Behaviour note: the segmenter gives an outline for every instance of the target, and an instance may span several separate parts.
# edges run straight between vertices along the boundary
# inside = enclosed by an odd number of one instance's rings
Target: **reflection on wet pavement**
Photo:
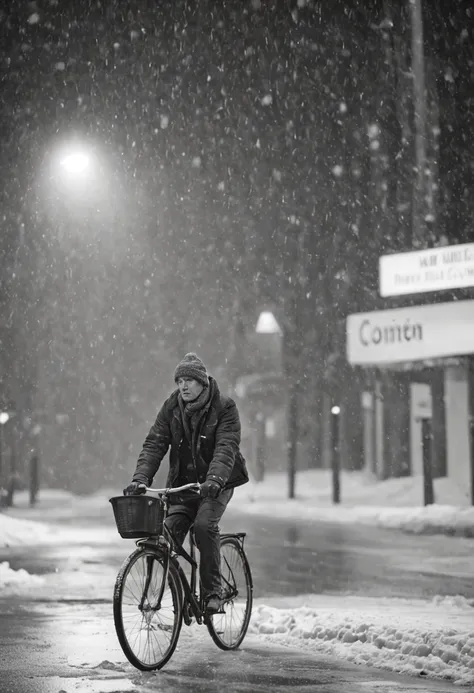
[[[431,598],[436,595],[462,594],[468,598],[474,598],[474,581],[467,576],[450,575],[448,580],[445,573],[432,570],[432,555],[451,556],[451,565],[454,569],[456,556],[471,556],[474,549],[474,540],[439,536],[416,536],[367,526],[310,522],[294,522],[272,518],[232,514],[230,505],[222,523],[227,532],[232,528],[248,532],[245,545],[253,571],[256,597],[314,593],[367,595],[375,597],[392,597]],[[419,565],[419,571],[413,570],[413,565]]]

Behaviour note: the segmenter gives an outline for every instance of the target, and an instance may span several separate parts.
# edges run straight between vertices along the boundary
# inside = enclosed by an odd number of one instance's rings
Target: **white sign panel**
[[[410,383],[411,405],[411,414],[416,419],[421,419],[432,418],[432,399],[431,388],[428,384],[422,383]]]
[[[460,245],[440,247],[426,250],[381,256],[379,260],[379,287],[381,296],[392,296],[470,287],[474,285],[474,243]]]
[[[369,365],[386,364],[463,355],[474,353],[474,300],[467,300],[438,304],[434,304],[355,314],[348,316],[346,323],[347,335],[346,349],[349,363],[354,364]]]

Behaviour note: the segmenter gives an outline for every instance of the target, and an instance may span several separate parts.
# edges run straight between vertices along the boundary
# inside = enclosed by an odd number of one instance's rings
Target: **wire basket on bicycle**
[[[112,505],[117,529],[122,538],[126,538],[135,539],[148,536],[162,534],[163,530],[164,514],[165,513],[163,501],[160,499],[142,495],[135,496],[122,496],[111,498],[110,501]]]

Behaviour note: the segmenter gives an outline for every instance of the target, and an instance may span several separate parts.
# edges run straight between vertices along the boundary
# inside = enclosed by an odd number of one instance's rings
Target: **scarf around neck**
[[[192,444],[194,435],[198,427],[201,417],[206,411],[215,392],[215,385],[213,380],[210,379],[209,386],[205,388],[195,400],[185,403],[180,393],[178,400],[185,434],[190,444]]]

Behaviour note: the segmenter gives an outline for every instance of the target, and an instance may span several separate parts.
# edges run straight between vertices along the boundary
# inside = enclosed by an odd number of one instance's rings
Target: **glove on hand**
[[[210,498],[214,499],[218,496],[222,489],[221,485],[216,481],[211,479],[207,479],[206,481],[202,483],[200,490],[200,494],[202,498]]]
[[[123,491],[124,496],[141,495],[146,493],[146,489],[144,484],[140,482],[131,482]]]

